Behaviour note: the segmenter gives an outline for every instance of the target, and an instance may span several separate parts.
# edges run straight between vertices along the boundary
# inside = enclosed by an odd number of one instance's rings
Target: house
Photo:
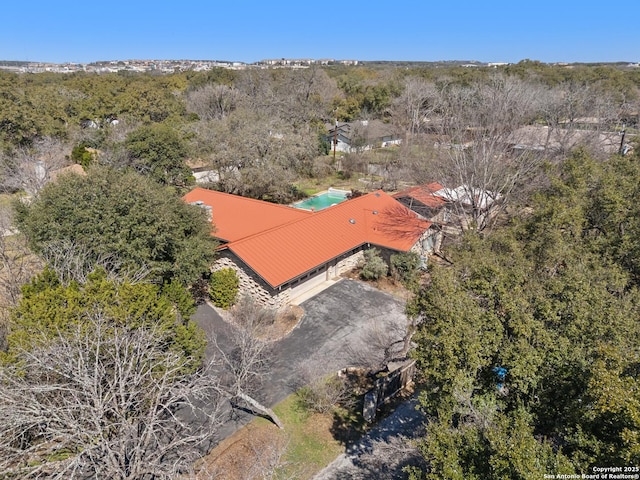
[[[397,193],[393,195],[395,199],[425,219],[434,222],[442,223],[446,222],[446,211],[445,207],[448,202],[443,197],[435,195],[436,192],[444,188],[441,184],[434,182],[429,184],[412,187],[406,190]]]
[[[214,269],[230,267],[238,273],[241,290],[267,305],[278,307],[290,303],[293,299],[355,267],[367,248],[379,248],[387,259],[392,253],[413,251],[425,258],[434,247],[433,236],[439,234],[439,230],[381,190],[348,200],[317,212],[313,212],[195,187],[183,200],[210,210],[214,229],[212,234],[222,242],[218,249],[218,257]]]
[[[497,211],[496,207],[501,198],[500,194],[464,185],[453,188],[447,188],[436,182],[425,185],[416,186],[394,194],[394,198],[408,208],[417,213],[420,217],[440,226],[444,234],[455,235],[470,227],[470,221],[474,220],[478,224],[485,224],[493,218]],[[433,245],[439,249],[439,244]]]
[[[581,145],[587,146],[594,150],[609,154],[616,153],[620,148],[620,134],[616,132],[599,131],[588,129],[566,128],[551,128],[547,126],[533,125],[527,125],[519,128],[512,132],[507,140],[510,148],[516,152],[528,151],[533,152],[543,152],[548,155],[563,154]],[[583,119],[584,123],[590,119]]]
[[[434,195],[444,199],[448,202],[447,210],[450,212],[448,216],[448,224],[461,230],[466,230],[470,228],[477,228],[481,229],[492,221],[495,217],[499,209],[497,208],[501,203],[502,197],[501,193],[480,189],[470,185],[461,185],[455,188],[443,188],[435,192]]]
[[[401,137],[397,134],[392,126],[379,120],[363,120],[361,121],[337,123],[334,126],[328,125],[328,133],[324,139],[337,151],[348,153],[366,151],[374,148],[387,147],[401,144]]]

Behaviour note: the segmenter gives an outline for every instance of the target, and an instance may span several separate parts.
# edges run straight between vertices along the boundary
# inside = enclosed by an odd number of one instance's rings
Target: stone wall
[[[239,294],[250,296],[261,304],[268,307],[275,308],[281,307],[275,295],[271,293],[271,288],[267,285],[249,269],[241,267],[242,263],[228,251],[221,251],[211,270],[216,271],[225,268],[231,268],[236,271],[239,279]]]
[[[248,295],[264,306],[278,309],[288,305],[291,300],[291,293],[292,289],[291,285],[286,284],[280,289],[273,289],[231,252],[228,250],[222,250],[212,268],[212,272],[225,268],[231,268],[237,273],[239,280],[239,295]],[[351,270],[357,266],[359,261],[363,258],[363,252],[361,249],[354,253],[346,254],[328,263],[325,267],[325,272],[327,280],[337,277],[346,272]],[[299,287],[305,283],[293,284],[299,291]]]
[[[336,277],[353,269],[357,267],[359,262],[364,258],[363,250],[359,250],[359,251],[346,257],[342,259],[339,259],[333,268],[334,270],[332,277]]]
[[[443,236],[443,232],[430,228],[424,232],[416,243],[411,247],[410,251],[414,252],[421,256],[427,257],[435,253],[439,252],[441,247]],[[433,242],[432,246],[430,250],[426,248],[425,243],[429,237],[432,237]]]

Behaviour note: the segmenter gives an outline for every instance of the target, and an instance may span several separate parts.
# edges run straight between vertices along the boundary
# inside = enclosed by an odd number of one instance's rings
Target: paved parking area
[[[392,296],[357,280],[342,279],[301,304],[304,314],[298,326],[286,337],[274,343],[269,373],[265,376],[262,387],[253,395],[262,403],[271,407],[284,399],[299,387],[304,376],[304,369],[311,368],[327,373],[353,365],[352,353],[366,343],[366,333],[371,327],[383,325],[405,325],[404,303]],[[230,331],[229,325],[207,303],[199,306],[194,318],[210,338],[216,338],[218,345],[224,348]],[[221,429],[219,441],[252,420],[250,415],[237,412]],[[215,348],[211,341],[206,354],[215,355]]]
[[[359,281],[347,279],[343,279],[301,304],[304,314],[300,323],[287,337],[278,342],[275,346],[273,367],[268,381],[274,385],[266,392],[269,403],[277,403],[295,390],[302,373],[301,368],[308,367],[315,367],[326,372],[335,371],[353,364],[352,353],[359,348],[363,348],[364,337],[369,329],[376,326],[389,325],[405,325],[404,304],[394,297]]]
[[[287,336],[273,345],[271,369],[264,382],[263,391],[257,396],[268,405],[274,405],[294,391],[299,382],[302,373],[301,369],[314,363],[328,373],[353,364],[350,354],[364,342],[367,330],[375,326],[388,325],[404,325],[406,321],[403,302],[360,281],[348,279],[343,279],[301,304],[304,314],[298,326]],[[209,336],[215,335],[219,344],[223,347],[230,328],[219,315],[209,305],[200,305],[194,318]],[[211,345],[208,350],[209,355],[213,353]]]

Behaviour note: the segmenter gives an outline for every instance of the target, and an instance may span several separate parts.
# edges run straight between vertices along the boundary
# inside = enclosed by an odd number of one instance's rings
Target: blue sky
[[[274,58],[314,58],[433,61],[444,60],[475,60],[489,62],[516,62],[527,59],[549,62],[581,62],[640,61],[640,0],[620,0],[613,2],[595,2],[587,0],[437,1],[432,0],[342,1],[316,2],[224,0],[195,1],[99,0],[18,1],[8,0],[0,9],[0,60],[17,60],[85,63],[101,60],[149,59],[202,59],[252,62]]]

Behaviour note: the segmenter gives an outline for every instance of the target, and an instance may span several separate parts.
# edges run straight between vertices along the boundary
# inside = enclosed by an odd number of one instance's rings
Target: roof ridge
[[[329,213],[334,214],[336,209],[346,209],[345,206],[353,206],[354,202],[361,198],[365,198],[375,193],[382,192],[382,190],[376,190],[378,191],[368,193],[355,198],[350,199],[319,211],[307,211],[311,214],[309,216],[291,220],[290,221],[258,232],[226,244],[228,246],[232,244],[235,245],[248,241],[258,236],[287,227],[298,222],[308,221],[309,219],[324,215],[322,214],[328,215]],[[363,211],[367,209],[362,208]],[[363,203],[361,201],[357,203]],[[287,208],[293,208],[292,206]]]
[[[230,193],[213,190],[202,187],[196,187],[188,193],[191,193],[197,190],[208,192],[241,199],[244,201],[246,201],[254,203],[258,203],[274,207],[289,209],[294,208],[287,205],[269,202],[267,201]],[[308,214],[313,213],[303,209],[294,209],[304,214]]]

